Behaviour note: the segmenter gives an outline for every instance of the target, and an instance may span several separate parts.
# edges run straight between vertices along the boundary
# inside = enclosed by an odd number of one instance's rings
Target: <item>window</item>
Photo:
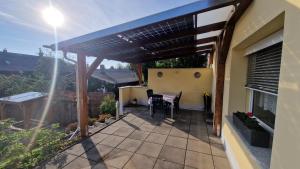
[[[275,118],[277,101],[277,96],[257,91],[253,91],[253,107],[252,111],[253,111],[255,117],[256,117],[263,122],[273,129],[274,129]]]
[[[250,108],[256,118],[266,126],[267,125],[270,130],[274,129],[275,118],[276,112],[277,99],[278,87],[280,71],[281,58],[282,46],[282,42],[270,46],[249,55],[247,82],[246,86],[251,92],[250,100],[251,100]]]

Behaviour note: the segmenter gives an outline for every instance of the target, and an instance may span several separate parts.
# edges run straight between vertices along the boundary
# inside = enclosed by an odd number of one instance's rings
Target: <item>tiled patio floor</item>
[[[179,114],[175,116],[175,121],[168,118],[163,118],[162,114],[157,113],[153,118],[149,116],[147,108],[141,107],[127,110],[131,112],[124,118],[108,127],[79,144],[72,147],[59,155],[46,165],[45,168],[62,168],[69,169],[84,168],[107,169],[119,169],[123,168],[128,169],[194,169],[229,169],[230,167],[223,148],[219,139],[209,134],[211,130],[204,122],[201,112],[182,110]]]

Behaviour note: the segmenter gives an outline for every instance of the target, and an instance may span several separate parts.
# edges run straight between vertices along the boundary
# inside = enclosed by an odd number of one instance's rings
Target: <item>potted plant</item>
[[[252,118],[252,113],[249,113],[247,114],[243,112],[235,112],[237,113],[233,113],[233,123],[244,137],[251,145],[261,147],[269,147],[270,139],[270,133],[260,126],[258,122],[255,118]]]

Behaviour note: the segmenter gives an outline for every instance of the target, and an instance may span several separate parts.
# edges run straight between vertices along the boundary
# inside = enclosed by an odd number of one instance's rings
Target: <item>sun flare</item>
[[[42,11],[43,17],[47,24],[48,24],[56,28],[57,27],[59,27],[63,25],[64,21],[64,17],[62,13],[57,9],[51,6],[46,8]]]

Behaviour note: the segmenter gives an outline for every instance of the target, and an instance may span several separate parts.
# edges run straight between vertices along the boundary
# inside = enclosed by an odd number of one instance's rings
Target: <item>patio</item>
[[[122,119],[116,122],[80,143],[75,145],[61,153],[43,167],[40,168],[97,168],[101,169],[122,168],[164,169],[165,168],[175,169],[180,168],[191,169],[195,168],[204,169],[229,169],[230,167],[220,139],[212,135],[212,126],[206,125],[203,118],[203,112],[185,110],[181,110],[179,114],[175,114],[173,120],[163,116],[162,113],[156,113],[152,119],[149,114],[149,110],[145,107],[137,107],[133,108],[126,108],[127,115]]]

